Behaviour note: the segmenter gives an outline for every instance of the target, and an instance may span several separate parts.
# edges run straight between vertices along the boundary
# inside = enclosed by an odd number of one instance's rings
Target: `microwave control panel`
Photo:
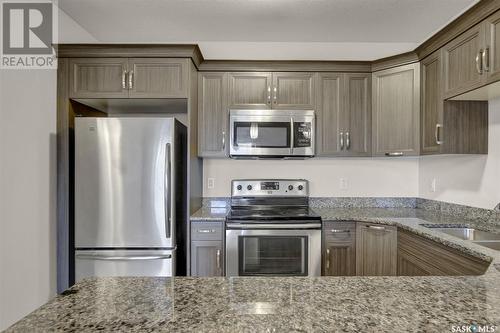
[[[294,125],[294,148],[297,147],[297,148],[304,147],[310,147],[311,145],[312,138],[311,137],[311,123],[309,122],[295,122]]]

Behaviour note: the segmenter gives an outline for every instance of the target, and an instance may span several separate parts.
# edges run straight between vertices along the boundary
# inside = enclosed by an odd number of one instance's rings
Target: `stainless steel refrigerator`
[[[173,118],[76,118],[75,131],[75,281],[91,276],[169,276],[185,274],[185,254],[186,200],[186,127]]]

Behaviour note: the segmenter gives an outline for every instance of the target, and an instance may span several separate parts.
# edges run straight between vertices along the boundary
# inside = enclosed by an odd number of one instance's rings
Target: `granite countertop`
[[[45,331],[74,331],[169,332],[289,332],[293,331],[310,332],[403,332],[408,331],[451,332],[453,327],[474,324],[500,326],[500,251],[496,251],[421,226],[422,223],[432,223],[482,225],[480,220],[466,220],[437,212],[419,209],[345,208],[318,208],[317,212],[327,221],[353,220],[395,225],[478,257],[492,262],[485,274],[480,276],[368,277],[274,277],[194,278],[186,277],[164,278],[101,278],[84,280],[9,328],[6,332]],[[223,219],[226,213],[212,214],[202,210],[197,217]]]

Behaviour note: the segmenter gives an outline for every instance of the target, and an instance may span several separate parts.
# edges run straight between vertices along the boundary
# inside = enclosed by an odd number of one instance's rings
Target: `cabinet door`
[[[488,82],[494,82],[500,80],[500,12],[496,12],[496,13],[487,18],[484,23],[485,35],[485,55],[483,65],[487,73],[488,78]]]
[[[397,228],[393,226],[387,226],[362,223],[358,223],[356,229],[356,266],[357,275],[364,276],[391,276],[396,275],[397,269]]]
[[[199,74],[198,89],[198,103],[199,131],[198,135],[199,153],[200,157],[224,157],[226,156],[228,125],[227,112],[227,74],[218,72],[204,72]]]
[[[345,74],[345,107],[343,112],[344,116],[345,130],[345,137],[344,141],[345,147],[345,151],[344,156],[371,156],[371,74],[363,73],[359,74]]]
[[[389,156],[418,155],[419,151],[420,86],[420,81],[419,64],[415,63],[373,73],[372,76],[372,104],[373,110],[372,114],[373,148],[373,156]]]
[[[129,97],[142,98],[187,98],[188,76],[188,59],[136,58],[129,58],[129,71],[128,75]]]
[[[191,276],[223,276],[223,270],[222,266],[224,261],[223,254],[222,241],[200,241],[196,240],[191,242]]]
[[[355,223],[351,222],[335,222],[333,223],[325,222],[323,231],[324,239],[324,249],[323,256],[324,260],[323,269],[323,275],[330,276],[352,276],[356,275],[356,252]]]
[[[398,250],[398,261],[397,276],[420,276],[439,275],[443,275],[442,273],[433,269],[423,261],[416,257],[405,251]]]
[[[271,108],[272,88],[271,73],[229,73],[228,77],[229,83],[229,108],[250,109],[266,109]]]
[[[478,24],[450,42],[442,48],[443,58],[444,97],[447,98],[455,96],[478,87],[483,84],[485,75],[481,74],[481,62],[480,51],[484,42],[482,25]]]
[[[421,61],[422,94],[421,99],[421,131],[420,135],[421,151],[422,154],[434,154],[439,153],[441,140],[443,119],[443,101],[441,89],[441,69],[440,52],[438,51]]]
[[[127,74],[128,60],[125,58],[75,58],[70,60],[70,92],[69,97],[74,98],[128,98]]]
[[[317,131],[317,144],[316,148],[318,156],[333,156],[340,155],[342,151],[341,138],[344,133],[342,126],[343,93],[344,87],[342,74],[321,73],[318,75],[317,92],[317,102],[316,113],[317,123],[316,127]]]
[[[314,95],[313,97],[314,86],[313,73],[293,72],[277,72],[272,74],[273,80],[273,89],[272,94],[273,102],[272,109],[314,109]]]

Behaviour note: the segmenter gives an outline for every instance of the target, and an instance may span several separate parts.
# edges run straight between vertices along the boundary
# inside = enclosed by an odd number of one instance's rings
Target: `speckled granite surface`
[[[466,219],[436,211],[406,208],[387,209],[381,208],[315,208],[324,220],[333,223],[337,221],[352,220],[394,225],[437,241],[464,252],[492,262],[485,275],[449,277],[438,276],[422,277],[358,277],[222,278],[105,278],[85,280],[70,289],[67,295],[57,297],[9,328],[6,332],[200,332],[434,332],[452,332],[452,327],[472,324],[500,326],[500,252],[423,227],[422,223],[481,225],[480,219]],[[216,218],[223,214],[203,211],[198,215]],[[493,227],[498,232],[500,227]]]
[[[362,277],[282,278],[105,278],[85,280],[72,288],[73,294],[58,297],[9,328],[6,332],[256,332],[451,332],[453,325],[467,325],[473,323],[484,325],[500,325],[500,284],[498,273],[474,277]]]

